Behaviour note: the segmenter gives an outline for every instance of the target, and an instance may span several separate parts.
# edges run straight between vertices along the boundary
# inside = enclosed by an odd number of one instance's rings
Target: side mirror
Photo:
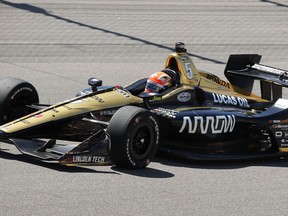
[[[150,109],[151,105],[150,107],[150,101],[157,101],[162,100],[162,95],[158,93],[151,93],[147,92],[143,92],[138,96],[143,99],[144,104],[147,109]]]
[[[97,91],[97,87],[102,86],[102,80],[100,80],[96,78],[89,78],[88,81],[88,83],[91,87],[93,92],[96,92]]]

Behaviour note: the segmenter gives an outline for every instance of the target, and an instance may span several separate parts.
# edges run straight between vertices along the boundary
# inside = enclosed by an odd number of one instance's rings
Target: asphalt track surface
[[[284,0],[197,0],[179,0],[119,1],[29,0],[24,2],[16,1],[0,1],[0,77],[11,76],[19,77],[33,83],[38,90],[42,103],[54,103],[73,97],[79,90],[87,87],[87,79],[92,76],[103,79],[104,85],[125,84],[138,78],[143,77],[163,68],[167,56],[173,49],[175,41],[184,41],[197,67],[213,72],[224,78],[223,71],[230,53],[256,53],[264,55],[261,63],[288,70],[288,3]],[[214,163],[181,161],[157,156],[147,169],[136,171],[128,171],[109,166],[65,167],[52,163],[36,162],[23,156],[12,146],[0,143],[0,216],[13,215],[136,215],[287,215],[288,199],[288,159],[278,159],[218,162]]]

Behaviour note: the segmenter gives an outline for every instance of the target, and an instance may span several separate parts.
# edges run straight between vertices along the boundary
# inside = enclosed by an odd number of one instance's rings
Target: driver
[[[149,92],[158,93],[168,88],[172,85],[172,81],[170,76],[164,72],[157,72],[153,74],[148,78],[145,89],[145,92]]]

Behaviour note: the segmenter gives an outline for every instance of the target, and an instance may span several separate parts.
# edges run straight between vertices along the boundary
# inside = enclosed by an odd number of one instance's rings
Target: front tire
[[[23,80],[16,78],[11,77],[7,77],[0,80],[0,125],[5,123],[21,117],[30,113],[32,111],[26,106],[39,102],[39,97],[35,87],[31,84]]]
[[[159,126],[154,114],[145,109],[137,107],[131,106],[126,106],[119,109],[112,117],[110,121],[107,129],[107,133],[109,134],[111,141],[110,155],[112,163],[113,164],[119,167],[131,169],[141,169],[146,167],[150,163],[154,156],[157,150],[159,137]]]

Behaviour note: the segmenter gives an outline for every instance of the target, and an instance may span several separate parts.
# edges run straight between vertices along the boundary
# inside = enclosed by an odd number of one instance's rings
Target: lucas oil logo
[[[214,103],[216,103],[230,105],[238,106],[243,107],[245,107],[249,108],[250,106],[247,99],[241,97],[237,97],[233,96],[219,94],[213,93],[212,92]]]

